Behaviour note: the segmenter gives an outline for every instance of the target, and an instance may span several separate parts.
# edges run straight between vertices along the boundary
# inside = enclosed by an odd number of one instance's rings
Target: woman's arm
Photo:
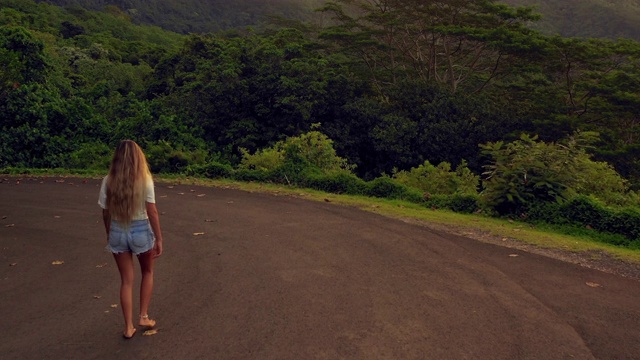
[[[158,257],[162,255],[163,249],[163,239],[160,224],[158,211],[155,203],[146,202],[146,209],[150,224],[153,232],[155,236],[154,252],[154,257]]]
[[[102,211],[102,215],[105,228],[107,236],[107,242],[108,244],[109,230],[110,232],[111,217],[109,212],[107,209],[103,209]]]

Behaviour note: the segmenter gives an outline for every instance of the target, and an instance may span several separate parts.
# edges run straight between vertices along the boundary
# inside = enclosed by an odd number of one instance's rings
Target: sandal
[[[132,339],[135,334],[137,330],[136,328],[133,328],[128,330],[131,331],[131,332],[129,336],[127,336],[127,331],[123,332],[123,338],[128,339]]]
[[[139,325],[148,328],[154,328],[156,324],[156,321],[152,319],[149,318],[149,315],[140,315],[140,320]]]

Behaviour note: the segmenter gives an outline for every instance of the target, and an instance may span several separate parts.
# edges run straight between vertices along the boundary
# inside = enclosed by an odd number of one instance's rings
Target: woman
[[[149,318],[148,309],[152,293],[154,260],[162,254],[163,242],[158,213],[155,203],[154,185],[145,156],[138,144],[130,140],[124,140],[118,145],[113,156],[108,175],[103,179],[98,203],[103,209],[103,219],[107,235],[107,249],[113,253],[121,276],[120,301],[125,323],[124,338],[129,339],[134,336],[136,329],[133,322],[133,292],[134,272],[133,253],[137,256],[140,265],[142,277],[140,289],[140,307],[139,326],[151,328],[156,325],[156,321]]]

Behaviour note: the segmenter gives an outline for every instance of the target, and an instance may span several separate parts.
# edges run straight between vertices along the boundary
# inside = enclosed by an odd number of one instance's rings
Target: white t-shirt
[[[145,202],[151,203],[155,203],[155,195],[153,179],[149,177],[146,183],[143,198],[143,202],[138,209],[138,212],[133,216],[132,220],[144,220],[148,218],[146,210]],[[106,204],[106,187],[108,176],[106,176],[102,182],[99,196],[98,203],[102,209],[107,209]]]

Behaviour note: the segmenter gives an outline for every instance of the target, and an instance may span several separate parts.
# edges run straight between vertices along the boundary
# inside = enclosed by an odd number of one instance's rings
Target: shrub
[[[601,224],[605,222],[606,217],[609,215],[607,210],[596,200],[585,196],[578,196],[562,204],[559,208],[560,212],[559,214],[561,222],[572,223],[587,226],[592,226],[595,228],[602,228]]]
[[[479,196],[476,194],[460,194],[446,195],[441,194],[430,196],[426,199],[424,205],[427,207],[439,209],[446,209],[460,213],[474,213],[480,209],[479,202]]]
[[[187,175],[196,176],[202,176],[213,179],[216,178],[226,178],[230,177],[233,173],[233,168],[227,164],[222,164],[214,161],[203,165],[199,165],[189,166],[186,171]]]
[[[537,203],[531,204],[531,206],[523,212],[528,220],[532,222],[539,222],[551,224],[568,224],[572,222],[568,219],[566,219],[562,213],[562,204],[558,202],[539,202]]]
[[[430,194],[453,194],[457,193],[472,194],[476,194],[479,182],[479,177],[471,172],[468,168],[466,162],[462,161],[458,166],[455,171],[451,171],[451,165],[446,162],[440,163],[437,167],[432,165],[428,160],[423,164],[408,171],[401,171],[393,175],[394,179],[405,185],[419,189]]]
[[[565,165],[569,158],[568,154],[553,146],[542,142],[536,142],[537,138],[522,135],[520,140],[505,144],[502,141],[481,146],[483,155],[492,158],[492,163],[485,166],[485,177],[483,181],[483,199],[487,205],[495,210],[500,214],[516,213],[536,202],[543,202],[558,201],[563,199],[571,173]]]
[[[284,164],[284,152],[282,148],[282,143],[278,143],[274,147],[260,150],[252,155],[245,149],[241,148],[242,159],[238,169],[247,169],[265,171],[273,171]]]
[[[72,169],[107,169],[109,166],[113,151],[109,146],[100,142],[99,143],[83,144],[81,148],[71,153],[68,162],[68,167]]]
[[[323,173],[321,170],[311,164],[303,158],[298,156],[287,156],[287,158],[283,164],[283,165],[269,172],[269,179],[274,182],[283,184],[304,186],[304,180],[310,177],[322,175]]]
[[[423,203],[423,194],[420,190],[411,188],[394,180],[387,176],[382,176],[367,183],[365,195],[373,197],[392,199],[398,199],[405,200],[417,203]]]
[[[340,171],[330,174],[320,174],[312,175],[305,179],[304,180],[304,186],[318,190],[339,194],[361,195],[365,193],[367,186],[366,182],[350,172],[344,171]]]
[[[306,161],[324,172],[328,172],[340,170],[351,170],[353,167],[348,165],[346,159],[339,157],[333,147],[333,141],[319,131],[311,131],[296,137],[291,137],[286,140],[283,146],[285,157],[298,156],[306,160]]]
[[[578,133],[561,143],[546,143],[537,141],[537,137],[521,136],[520,140],[506,144],[502,142],[491,143],[481,146],[483,154],[491,159],[491,163],[485,166],[482,199],[487,205],[501,214],[517,213],[540,202],[556,202],[579,195],[593,196],[607,204],[627,205],[639,203],[637,195],[629,191],[627,182],[610,166],[605,163],[593,161],[586,150],[596,137],[595,133]]]
[[[640,211],[636,208],[625,208],[618,211],[611,212],[604,220],[606,220],[600,225],[601,229],[597,229],[604,231],[623,235],[630,240],[640,240]]]
[[[195,150],[189,151],[173,148],[169,142],[163,141],[159,141],[154,143],[147,143],[145,151],[152,172],[157,173],[173,173],[185,171],[189,166],[203,164],[207,155],[204,150]]]
[[[270,176],[269,172],[261,170],[241,169],[234,170],[231,176],[234,180],[244,181],[248,181],[265,182],[269,180]]]
[[[557,225],[569,225],[582,228],[587,228],[605,233],[618,234],[623,236],[629,241],[623,242],[617,240],[612,244],[617,245],[630,246],[632,243],[640,241],[640,211],[635,207],[631,207],[616,209],[604,206],[597,199],[584,196],[578,196],[568,201],[560,203],[554,203],[538,204],[527,211],[528,221],[535,222],[542,222]]]
[[[239,149],[242,153],[242,159],[239,167],[242,169],[253,169],[267,171],[275,171],[283,167],[287,167],[293,164],[304,164],[305,167],[312,166],[326,173],[339,170],[351,170],[345,159],[338,157],[333,147],[333,142],[325,135],[317,131],[311,131],[296,137],[290,137],[283,141],[277,143],[269,148],[260,150],[251,155],[246,149]]]

